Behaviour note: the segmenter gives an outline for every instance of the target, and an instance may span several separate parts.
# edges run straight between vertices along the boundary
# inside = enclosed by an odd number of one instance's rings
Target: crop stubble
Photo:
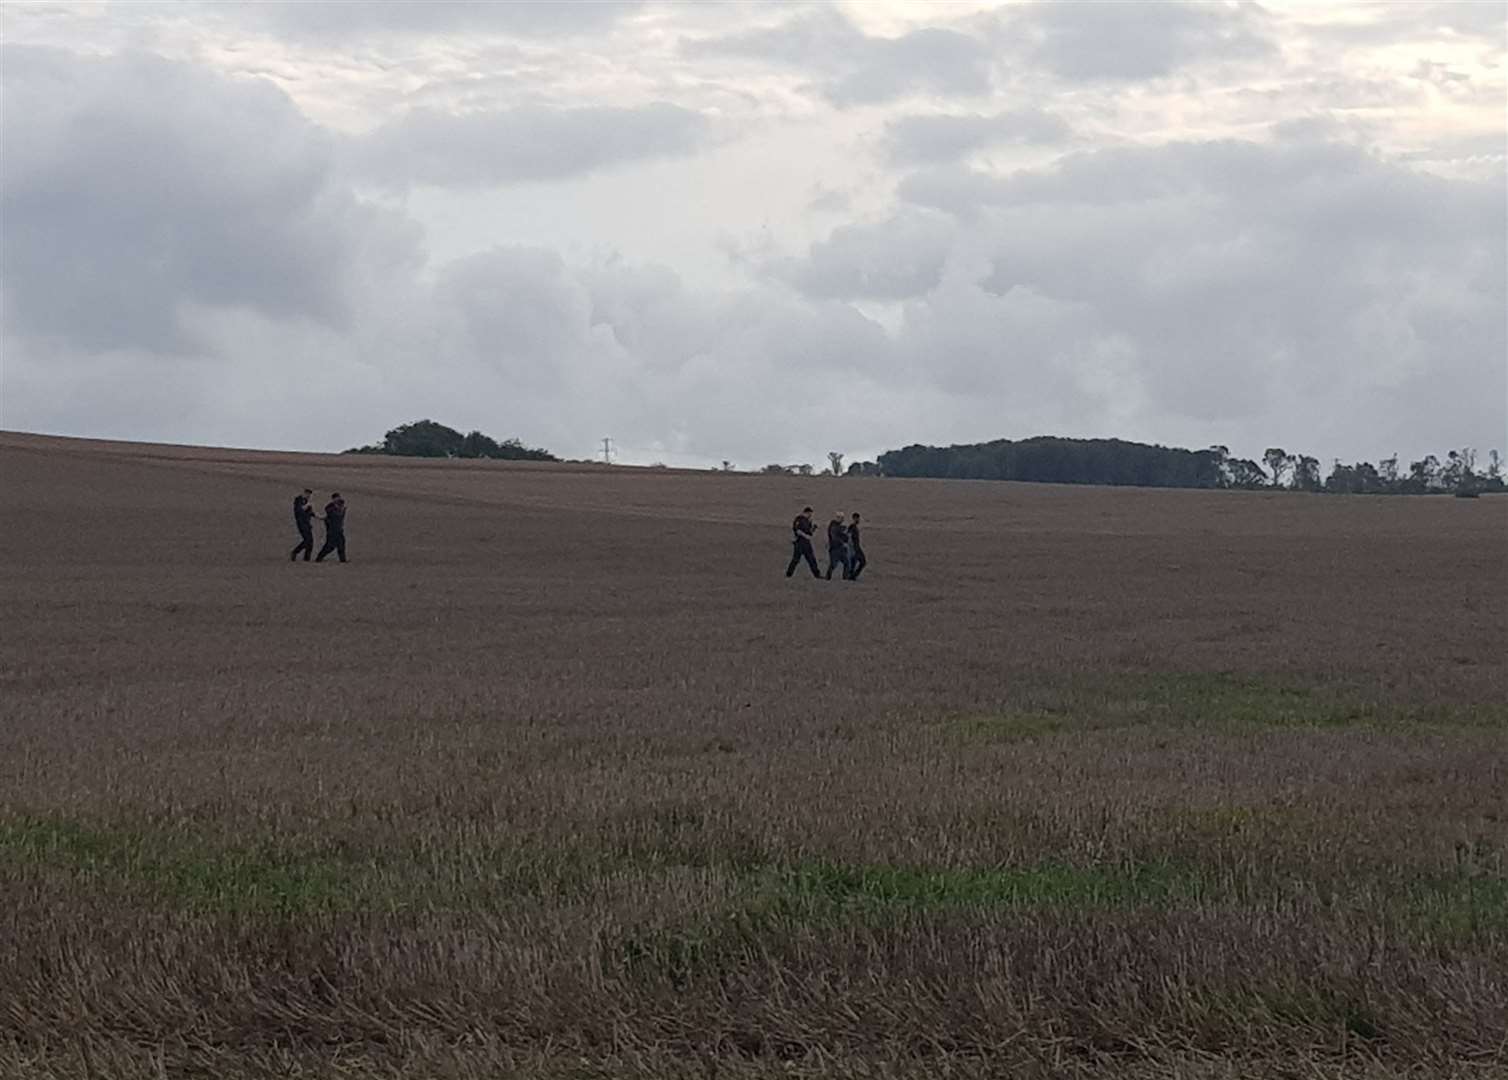
[[[960,482],[808,479],[190,450],[0,435],[4,617],[0,669],[0,1069],[19,1075],[677,1076],[1484,1075],[1506,1068],[1508,957],[1508,501],[1088,489]],[[860,584],[782,579],[790,517],[803,504],[865,513],[871,567]],[[349,497],[351,565],[289,565],[288,500],[305,484]]]

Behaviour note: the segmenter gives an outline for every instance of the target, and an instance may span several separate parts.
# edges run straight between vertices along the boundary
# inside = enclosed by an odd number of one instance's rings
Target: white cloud
[[[251,2],[222,2],[201,5],[212,13],[292,37],[331,41],[350,41],[382,36],[496,33],[529,38],[584,35],[598,32],[643,8],[642,0],[510,0],[494,3],[465,0],[383,0],[377,3],[351,3],[340,0],[255,0]]]
[[[972,96],[985,94],[991,89],[993,57],[988,43],[970,33],[949,27],[924,27],[893,37],[867,35],[834,8],[822,8],[813,13],[790,18],[774,26],[687,41],[682,50],[693,57],[738,57],[766,63],[795,66],[822,75],[821,93],[838,107],[876,104],[917,93]]]

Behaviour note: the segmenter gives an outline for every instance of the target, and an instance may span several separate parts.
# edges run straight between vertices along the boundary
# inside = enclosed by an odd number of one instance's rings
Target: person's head
[[[333,492],[331,497],[332,501],[337,501],[335,502],[343,501],[340,492]]]
[[[844,517],[843,513],[840,511],[834,513],[832,521],[841,523]]]
[[[302,493],[304,498],[309,499],[313,494],[312,489],[305,488]]]
[[[852,514],[852,521],[857,524],[860,520],[861,515],[857,512]]]
[[[812,507],[809,506],[804,508],[801,512],[802,516],[809,517],[815,512]]]

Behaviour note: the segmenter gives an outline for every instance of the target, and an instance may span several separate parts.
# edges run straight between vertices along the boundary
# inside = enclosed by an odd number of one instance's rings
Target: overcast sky
[[[1269,445],[1346,460],[1508,445],[1508,274],[1505,270],[1505,4],[1499,3],[660,4],[656,3],[4,4],[0,168],[0,427],[66,434],[276,448],[341,450],[420,416],[585,457],[612,435],[627,462],[821,462],[829,449],[857,458],[902,445],[1050,434],[1120,437],[1259,455]]]

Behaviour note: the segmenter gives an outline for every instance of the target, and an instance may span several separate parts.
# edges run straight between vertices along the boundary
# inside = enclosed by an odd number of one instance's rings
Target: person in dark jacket
[[[793,520],[792,527],[793,553],[785,574],[790,578],[804,558],[814,577],[821,576],[816,560],[811,540],[815,530],[812,518],[813,511],[811,507],[807,507]]]
[[[313,552],[314,542],[312,523],[316,515],[311,504],[312,489],[304,489],[303,493],[296,496],[293,502],[293,515],[296,528],[301,538],[300,543],[290,552],[290,560],[296,560],[301,552],[305,561],[309,561]]]
[[[338,492],[332,494],[330,502],[325,505],[323,520],[325,525],[326,537],[324,544],[314,561],[321,561],[332,552],[336,552],[341,563],[347,562],[345,542],[344,523],[346,512],[346,502]]]
[[[842,513],[840,512],[834,515],[827,528],[829,559],[825,578],[831,581],[835,567],[842,567],[841,579],[848,580],[850,576],[847,542],[847,532]]]
[[[861,545],[860,530],[860,513],[853,513],[848,528],[849,580],[857,580],[861,572],[868,563]]]

